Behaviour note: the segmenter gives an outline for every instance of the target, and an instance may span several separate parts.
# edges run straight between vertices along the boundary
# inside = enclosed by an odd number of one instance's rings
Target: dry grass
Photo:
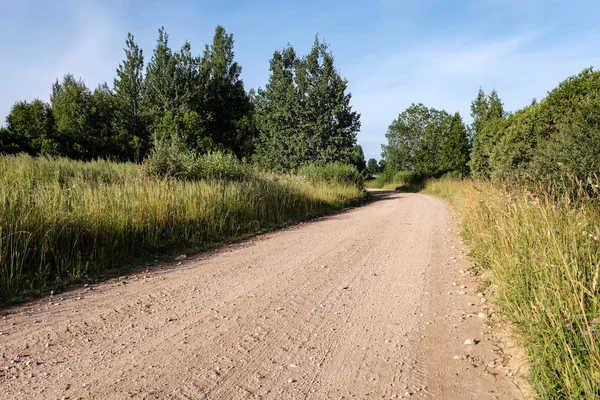
[[[472,247],[474,258],[484,267],[491,271],[496,289],[495,301],[499,312],[516,329],[531,365],[530,382],[539,399],[600,399],[600,206],[596,197],[590,196],[580,188],[576,195],[536,195],[524,189],[514,188],[509,189],[488,182],[474,181],[441,180],[428,182],[426,192],[447,198],[455,205],[461,216],[464,235]]]
[[[103,161],[85,163],[62,159],[36,159],[26,156],[0,157],[0,287],[0,303],[5,303],[25,296],[104,274],[133,262],[182,251],[196,250],[322,213],[359,203],[366,196],[358,187],[348,184],[310,183],[294,176],[258,173],[243,181],[228,181],[218,180],[191,182],[155,179],[147,176],[135,164],[119,164]]]

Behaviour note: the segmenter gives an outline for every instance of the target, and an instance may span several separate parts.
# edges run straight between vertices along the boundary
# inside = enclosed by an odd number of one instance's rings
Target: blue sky
[[[16,100],[48,99],[52,82],[69,72],[84,79],[90,89],[105,81],[112,85],[116,67],[123,57],[123,47],[127,32],[133,32],[149,61],[159,26],[165,25],[173,48],[178,48],[187,38],[197,54],[210,41],[216,25],[221,24],[234,35],[236,58],[243,68],[242,78],[247,89],[264,86],[268,78],[268,63],[273,51],[291,43],[301,55],[308,50],[317,32],[330,44],[339,70],[348,80],[355,110],[362,114],[362,129],[358,137],[367,157],[379,158],[387,127],[396,116],[413,102],[453,112],[458,111],[470,122],[469,107],[480,86],[488,91],[495,87],[508,110],[515,110],[527,104],[535,97],[540,99],[561,80],[590,66],[600,67],[600,26],[597,22],[600,6],[598,0],[478,0],[413,0],[277,1],[273,0],[187,1],[118,0],[113,1],[71,0],[0,0],[0,42],[2,54],[0,65],[0,119],[5,117]]]

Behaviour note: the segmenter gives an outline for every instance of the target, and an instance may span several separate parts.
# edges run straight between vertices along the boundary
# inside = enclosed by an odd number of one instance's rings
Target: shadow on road
[[[379,189],[367,189],[368,192],[374,201],[395,200],[399,199],[403,197],[398,191]]]

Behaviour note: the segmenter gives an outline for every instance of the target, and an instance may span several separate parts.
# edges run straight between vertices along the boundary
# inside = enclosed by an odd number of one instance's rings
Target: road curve
[[[0,310],[0,398],[7,399],[282,399],[419,398],[442,399],[517,399],[521,396],[503,367],[497,335],[478,315],[486,306],[477,295],[475,278],[458,272],[469,268],[454,216],[445,201],[425,195],[374,191],[375,202],[356,209],[295,226],[192,257],[180,264],[161,265],[91,287],[80,288],[14,308]],[[464,345],[466,338],[481,342],[475,345]]]

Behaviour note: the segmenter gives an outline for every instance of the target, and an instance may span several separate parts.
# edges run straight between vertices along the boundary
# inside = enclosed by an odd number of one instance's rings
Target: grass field
[[[63,159],[32,158],[28,156],[2,156],[0,162],[0,305],[70,284],[101,276],[136,262],[186,251],[195,251],[220,243],[319,214],[357,204],[364,200],[365,194],[358,186],[350,183],[316,181],[294,176],[251,171],[244,180],[220,180],[182,181],[153,178],[144,173],[143,167],[133,164],[117,164],[106,161],[80,162]]]
[[[575,196],[558,196],[536,195],[524,189],[514,188],[508,190],[502,186],[476,181],[439,180],[428,182],[425,192],[449,199],[456,207],[461,217],[464,236],[472,248],[474,257],[482,267],[491,270],[497,312],[515,328],[529,359],[531,386],[540,399],[600,399],[600,207],[596,197],[590,196],[582,190]]]

